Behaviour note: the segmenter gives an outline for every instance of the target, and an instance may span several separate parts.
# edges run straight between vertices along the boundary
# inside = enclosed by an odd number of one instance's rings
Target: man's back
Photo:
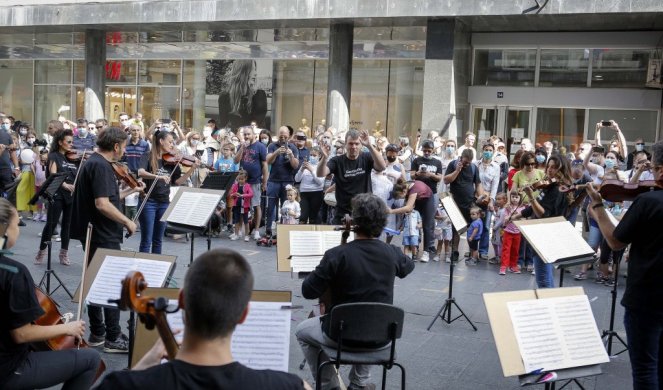
[[[222,389],[226,390],[239,389],[255,389],[296,390],[303,389],[303,381],[298,377],[288,373],[269,370],[254,370],[236,362],[220,366],[198,366],[179,360],[175,360],[144,370],[109,374],[96,389],[158,389],[162,390],[173,389]]]

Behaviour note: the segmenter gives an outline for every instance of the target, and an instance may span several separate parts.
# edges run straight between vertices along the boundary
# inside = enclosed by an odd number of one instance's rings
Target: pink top
[[[516,208],[509,204],[504,209],[501,220],[499,222],[502,226],[510,217],[510,216],[516,212],[521,212],[527,206],[522,205]],[[511,220],[507,225],[503,227],[504,231],[514,234],[519,234],[520,232],[519,228]]]
[[[33,163],[35,167],[35,186],[40,186],[44,183],[46,179],[46,175],[44,167],[41,163],[42,162],[38,160]],[[37,160],[40,157],[36,157]]]
[[[230,191],[229,204],[230,207],[233,207],[238,199],[243,199],[242,205],[247,213],[250,208],[251,203],[250,201],[253,196],[253,192],[250,184],[246,183],[243,185],[241,198],[233,198],[231,194],[238,193],[239,185],[236,181],[232,186]]]

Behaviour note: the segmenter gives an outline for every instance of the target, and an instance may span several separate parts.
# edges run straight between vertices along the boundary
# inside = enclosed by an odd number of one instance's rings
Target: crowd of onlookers
[[[211,119],[201,131],[181,128],[175,121],[161,119],[147,126],[140,114],[119,113],[119,125],[130,135],[124,158],[130,170],[136,174],[142,156],[149,152],[155,132],[168,131],[176,142],[174,153],[197,158],[200,163],[185,185],[199,187],[210,172],[238,172],[237,178],[214,216],[211,235],[248,240],[276,236],[276,224],[340,224],[345,214],[350,214],[350,201],[355,194],[372,192],[384,200],[391,212],[382,237],[388,242],[399,235],[405,253],[421,261],[451,261],[451,247],[459,239],[440,200],[451,195],[468,222],[466,264],[473,265],[482,260],[499,265],[499,274],[533,272],[533,251],[521,236],[513,218],[529,206],[540,191],[525,191],[545,178],[547,162],[553,158],[568,166],[568,174],[574,184],[612,180],[635,183],[652,179],[649,162],[650,156],[642,139],[634,139],[635,148],[629,152],[625,138],[616,122],[597,124],[595,141],[575,145],[562,146],[555,140],[534,144],[527,138],[516,140],[508,154],[504,140],[494,135],[477,145],[476,134],[466,133],[461,145],[432,131],[415,139],[404,136],[390,139],[379,131],[340,131],[320,125],[312,129],[283,126],[273,133],[253,124],[235,129],[221,128]],[[46,179],[46,159],[53,136],[59,129],[70,129],[73,134],[73,148],[79,151],[94,151],[97,133],[109,124],[106,119],[70,121],[62,117],[51,121],[41,136],[28,124],[1,113],[0,147],[9,149],[0,160],[0,184],[25,218],[45,222],[47,205],[41,201],[34,205],[27,204]],[[603,240],[597,225],[588,215],[581,189],[571,193],[564,216],[573,223],[581,221],[589,244],[600,254],[596,278],[600,283],[613,284],[609,263],[623,254],[612,253]],[[131,219],[139,206],[139,194],[125,198],[125,212]],[[614,215],[619,215],[629,204],[605,203]],[[579,280],[587,279],[588,267],[584,265],[574,277]],[[600,139],[607,133],[610,140],[604,145]]]

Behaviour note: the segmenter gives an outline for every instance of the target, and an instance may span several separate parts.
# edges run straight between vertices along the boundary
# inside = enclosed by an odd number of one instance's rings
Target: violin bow
[[[83,263],[82,266],[82,271],[81,282],[79,290],[78,304],[77,309],[77,321],[80,321],[81,319],[83,304],[83,291],[85,287],[85,276],[87,269],[87,265],[89,260],[90,252],[90,244],[93,227],[92,223],[88,223],[85,246]],[[80,343],[78,343],[77,348],[78,350],[80,347]]]
[[[86,148],[83,152],[81,159],[81,161],[76,173],[75,179],[73,183],[73,187],[75,188],[80,172],[85,160],[85,155],[87,151],[87,149]]]

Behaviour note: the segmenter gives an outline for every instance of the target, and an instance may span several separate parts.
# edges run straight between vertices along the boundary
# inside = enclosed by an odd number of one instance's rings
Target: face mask
[[[197,146],[199,144],[199,140],[192,140],[191,143],[192,146]]]
[[[124,127],[128,127],[131,123],[131,121],[130,120],[126,120],[121,122],[122,123]]]
[[[636,144],[635,149],[636,147],[636,151],[640,151],[644,150],[644,145],[640,144]]]
[[[19,133],[21,136],[25,136],[27,134],[27,130],[23,129],[21,129],[20,128]]]
[[[6,131],[8,131],[10,127],[9,124],[3,123],[0,128]]]
[[[88,133],[88,129],[86,128],[79,128],[79,134],[80,136],[85,137]]]
[[[545,156],[541,155],[536,155],[535,158],[537,162],[537,163],[541,164],[541,163],[545,162],[546,159]]]
[[[608,169],[610,169],[614,168],[615,164],[615,161],[610,159],[606,159],[604,163],[605,163],[605,167]]]
[[[446,147],[446,152],[450,154],[452,154],[455,150],[455,148],[451,146],[447,146],[449,147]]]
[[[489,151],[484,151],[483,154],[483,158],[486,159],[491,159],[493,156],[493,152]]]
[[[32,146],[34,144],[35,140],[34,138],[28,138],[27,140],[27,144],[30,146]]]
[[[600,164],[600,158],[598,157],[593,157],[589,160],[593,163],[596,164]]]
[[[269,141],[268,139],[261,139],[261,143],[265,144],[263,145],[268,145]]]
[[[388,156],[387,159],[387,161],[391,163],[395,162],[396,158],[395,156]]]
[[[312,165],[317,165],[319,160],[318,159],[317,157],[310,157],[309,159],[309,163]]]

